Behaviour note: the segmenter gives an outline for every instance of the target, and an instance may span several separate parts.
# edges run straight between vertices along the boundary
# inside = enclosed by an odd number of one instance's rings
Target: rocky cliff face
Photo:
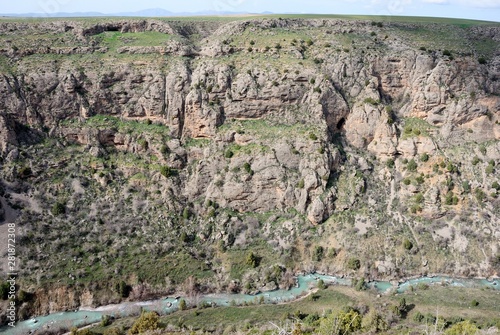
[[[160,288],[180,284],[192,274],[208,289],[227,290],[242,288],[249,291],[278,284],[287,271],[311,270],[388,278],[431,272],[488,277],[498,272],[496,260],[500,235],[498,196],[500,81],[499,26],[491,25],[460,28],[442,25],[366,22],[342,20],[257,19],[231,22],[189,23],[148,20],[86,22],[2,23],[0,130],[2,160],[2,195],[10,205],[22,208],[19,218],[26,254],[22,267],[31,274],[24,284],[31,288],[60,279],[84,283],[122,278],[133,286],[146,282]],[[250,248],[261,255],[261,264],[255,268],[241,255]],[[138,256],[144,265],[134,270],[126,263]],[[147,268],[154,259],[162,265],[154,276]],[[188,258],[194,267],[180,272],[175,267],[183,266]],[[29,35],[38,32],[38,45],[31,45]],[[270,276],[272,265],[281,269],[275,277]],[[55,252],[69,252],[69,256],[52,258]],[[352,267],[351,259],[361,259],[361,267]],[[438,39],[449,32],[448,40]]]

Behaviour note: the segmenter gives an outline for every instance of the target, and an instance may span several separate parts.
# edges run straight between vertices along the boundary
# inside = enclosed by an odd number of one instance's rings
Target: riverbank
[[[62,312],[36,318],[36,323],[31,320],[19,322],[17,328],[26,331],[41,329],[46,326],[63,326],[68,329],[84,324],[99,322],[102,315],[111,315],[120,318],[139,315],[142,310],[150,310],[155,311],[162,315],[169,314],[178,310],[179,298],[162,298],[155,300],[128,302],[103,306],[95,308],[83,307],[73,312]],[[261,304],[286,304],[295,301],[311,289],[317,286],[317,282],[321,280],[328,285],[337,285],[347,287],[352,286],[352,278],[343,278],[319,274],[297,275],[297,285],[289,290],[277,290],[254,295],[238,294],[209,294],[192,297],[184,297],[188,304],[195,307],[201,303],[208,306],[228,307],[238,305]],[[391,293],[402,293],[410,289],[428,287],[434,285],[457,287],[468,289],[481,288],[486,288],[500,291],[500,280],[487,281],[486,279],[463,279],[437,276],[435,277],[421,277],[408,280],[395,286],[387,282],[381,281],[372,281],[367,283],[367,287],[376,290],[377,294]],[[7,329],[6,334],[16,335],[21,333],[11,332]]]

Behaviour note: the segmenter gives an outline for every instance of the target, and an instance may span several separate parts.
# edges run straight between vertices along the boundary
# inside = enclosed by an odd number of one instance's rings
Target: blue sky
[[[22,13],[35,12],[39,13],[70,12],[83,12],[94,11],[106,13],[136,11],[151,8],[162,8],[174,12],[193,12],[207,10],[214,10],[257,13],[267,11],[279,13],[291,12],[304,13],[357,14],[376,15],[401,15],[451,17],[500,21],[500,0],[192,0],[121,0],[117,1],[103,0],[0,0],[0,13]]]

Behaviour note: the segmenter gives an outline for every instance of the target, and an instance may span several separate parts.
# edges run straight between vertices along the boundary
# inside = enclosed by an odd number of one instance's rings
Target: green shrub
[[[418,283],[417,285],[417,289],[421,290],[425,290],[429,289],[429,285],[425,283]]]
[[[411,241],[407,238],[406,237],[403,241],[403,247],[407,250],[411,250],[413,247],[413,245]]]
[[[105,327],[111,324],[111,317],[108,315],[102,315],[101,318],[100,326],[103,327]]]
[[[486,155],[487,150],[485,146],[486,145],[480,145],[479,150],[483,155]]]
[[[382,315],[377,312],[374,308],[371,308],[369,312],[363,316],[362,323],[362,327],[364,331],[367,331],[371,333],[376,333],[385,331],[389,329],[389,326],[387,322],[383,317]]]
[[[315,43],[310,39],[307,39],[309,40],[306,40],[306,44],[307,46],[311,46]]]
[[[447,169],[450,173],[454,173],[458,172],[458,168],[453,164],[450,161],[447,165]]]
[[[472,165],[474,165],[474,166],[478,164],[478,163],[482,161],[476,156],[475,156],[472,161]]]
[[[162,175],[167,178],[173,175],[173,170],[168,166],[162,166],[161,165],[160,170],[161,175]]]
[[[455,324],[445,331],[445,335],[473,335],[478,333],[479,330],[480,329],[468,320],[467,320]]]
[[[34,295],[21,289],[19,292],[17,296],[18,301],[21,302],[21,303],[30,301],[34,296]]]
[[[394,159],[391,158],[386,161],[386,166],[391,169],[394,168],[395,164],[395,163]]]
[[[425,162],[427,162],[429,159],[429,155],[427,153],[423,153],[420,157],[420,161]]]
[[[451,51],[447,50],[444,50],[443,53],[444,56],[451,56],[452,54],[451,55]]]
[[[309,135],[309,139],[312,139],[310,140],[316,141],[318,139],[316,135],[317,134],[311,133]]]
[[[80,330],[79,331],[77,327],[75,327],[71,329],[70,335],[94,335],[94,334],[91,330],[87,328]]]
[[[109,328],[104,331],[103,335],[122,335],[123,333],[119,328],[115,327],[111,328]]]
[[[487,174],[491,174],[494,173],[495,169],[493,165],[489,164],[486,168],[485,171]]]
[[[353,285],[355,289],[355,290],[360,291],[366,290],[366,285],[365,278],[363,277],[357,280],[355,279],[353,279]]]
[[[321,88],[318,86],[319,87],[315,87],[313,90],[313,92],[318,93],[320,93],[321,95],[322,91]]]
[[[420,323],[425,319],[425,316],[419,311],[417,311],[413,316],[413,321]]]
[[[410,208],[410,212],[414,214],[418,213],[416,212],[420,212],[422,211],[422,207],[419,205],[412,205]]]
[[[56,205],[55,203],[51,209],[51,213],[55,216],[62,215],[60,214],[65,214],[66,210],[66,207],[64,203],[57,202]]]
[[[126,282],[122,280],[115,285],[115,289],[118,294],[123,298],[127,298],[129,295],[131,288],[130,286],[126,284]]]
[[[185,300],[184,299],[180,299],[179,304],[179,310],[186,310],[187,308],[187,304]]]
[[[132,326],[130,330],[129,329],[129,334],[141,334],[149,331],[153,331],[159,328],[159,315],[155,312],[143,312],[141,315]]]
[[[304,179],[303,179],[299,180],[299,181],[297,185],[298,188],[300,189],[304,188]]]
[[[479,305],[479,302],[476,300],[472,300],[470,304],[471,307],[475,307]]]
[[[491,187],[497,190],[498,191],[500,191],[500,184],[496,181],[494,182],[493,182]]]
[[[324,255],[324,248],[321,246],[316,246],[314,249],[312,259],[313,257],[313,260],[318,262],[322,260]]]
[[[234,155],[233,151],[229,150],[227,150],[224,155],[226,159],[227,157],[228,159],[232,158]]]
[[[355,332],[361,329],[362,317],[358,312],[351,308],[346,311],[341,311],[337,313],[332,313],[326,317],[322,319],[317,333],[321,335],[325,334],[332,335],[332,334],[339,335],[347,335]]]
[[[246,264],[253,268],[254,268],[258,267],[259,263],[259,257],[258,257],[252,252],[251,252],[247,255],[246,260]]]
[[[412,159],[408,162],[407,167],[407,169],[410,171],[416,171],[418,166],[414,159]]]
[[[403,184],[408,186],[409,184],[410,186],[411,180],[410,178],[406,178],[403,180]]]
[[[140,138],[138,141],[139,146],[144,150],[147,150],[149,146],[149,144],[147,140],[143,138]]]
[[[243,166],[244,169],[248,174],[253,175],[254,173],[255,172],[251,169],[251,165],[247,162],[245,162]]]
[[[10,284],[7,282],[2,282],[0,286],[0,298],[3,300],[7,300],[9,295],[10,288]]]
[[[486,195],[484,191],[482,189],[476,188],[475,191],[475,196],[478,201],[481,202],[485,199]]]
[[[478,58],[479,65],[480,64],[482,64],[483,65],[487,63],[486,59],[483,57],[482,57]]]
[[[447,192],[447,193],[445,197],[445,204],[447,205],[451,205],[453,204],[453,200],[454,194],[452,191],[451,191]]]
[[[18,174],[19,178],[23,179],[28,177],[32,175],[32,171],[30,167],[26,166],[24,166],[19,169]]]
[[[164,155],[168,154],[170,150],[168,146],[166,145],[162,145],[160,148],[160,153]]]
[[[380,103],[379,101],[374,99],[370,97],[367,98],[363,100],[365,101],[362,102],[366,103],[376,106]]]
[[[471,189],[470,183],[467,181],[463,181],[462,183],[462,187],[465,193],[469,193]]]
[[[359,270],[361,266],[361,263],[359,259],[354,258],[350,258],[347,263],[347,268],[353,270]]]
[[[189,219],[191,214],[189,209],[188,207],[184,207],[182,215],[184,219],[187,219],[185,220]]]

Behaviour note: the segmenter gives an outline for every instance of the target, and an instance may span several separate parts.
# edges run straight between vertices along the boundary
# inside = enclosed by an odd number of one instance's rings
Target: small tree
[[[130,290],[130,286],[127,285],[125,281],[124,282],[123,280],[116,284],[115,288],[118,294],[123,298],[124,298],[128,297]]]
[[[357,280],[355,279],[353,279],[353,285],[356,291],[362,291],[366,289],[367,288],[365,278],[363,277]]]
[[[404,297],[399,300],[398,308],[401,314],[401,315],[405,315],[408,309],[405,298]]]
[[[472,335],[476,334],[479,330],[480,329],[468,320],[457,323],[445,331],[445,335]]]
[[[259,258],[252,252],[250,252],[247,256],[246,260],[246,264],[252,267],[252,268],[256,268],[259,264]]]
[[[143,312],[133,325],[131,329],[129,330],[129,334],[141,334],[146,332],[155,330],[159,328],[159,317],[157,313],[155,312]]]
[[[362,319],[362,327],[365,331],[374,332],[386,331],[389,328],[387,323],[381,315],[374,309],[370,309],[370,310]]]
[[[186,310],[187,308],[187,304],[185,300],[183,299],[182,298],[179,302],[179,310]]]
[[[103,327],[105,327],[111,324],[111,319],[109,315],[102,315],[101,318],[100,326]]]
[[[361,266],[360,260],[355,258],[350,258],[347,263],[347,267],[352,270],[359,270]]]
[[[31,300],[33,296],[33,294],[27,292],[21,289],[20,291],[19,289],[18,298],[19,302],[23,303]]]
[[[321,261],[324,255],[324,248],[321,246],[316,246],[313,253],[313,260],[318,262]]]

